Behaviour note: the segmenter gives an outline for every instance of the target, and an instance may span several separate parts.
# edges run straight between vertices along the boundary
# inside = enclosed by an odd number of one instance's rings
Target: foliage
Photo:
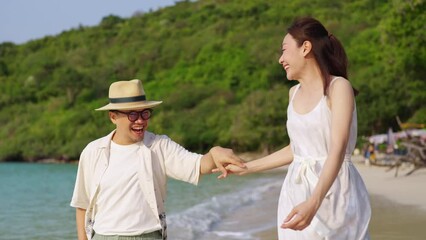
[[[297,16],[310,15],[319,19],[344,45],[350,60],[350,80],[360,93],[357,99],[359,130],[360,136],[386,131],[390,127],[397,128],[395,116],[399,116],[404,121],[425,121],[424,109],[426,100],[425,71],[426,54],[425,41],[425,0],[305,0],[283,1],[239,0],[178,1],[174,6],[124,19],[113,15],[107,16],[95,27],[79,27],[62,33],[54,37],[46,37],[20,45],[7,42],[0,44],[0,125],[0,160],[37,160],[43,158],[77,159],[81,151],[88,142],[106,134],[114,128],[104,113],[92,111],[107,103],[108,86],[115,80],[142,79],[149,99],[165,101],[163,105],[155,109],[149,129],[159,134],[166,134],[189,149],[200,152],[206,151],[213,145],[223,145],[241,151],[265,150],[272,151],[288,143],[285,125],[288,90],[292,84],[285,80],[284,70],[277,63],[280,52],[280,45],[287,26]]]
[[[408,121],[409,123],[413,123],[422,124],[426,123],[426,107],[424,107],[415,112],[415,113]]]

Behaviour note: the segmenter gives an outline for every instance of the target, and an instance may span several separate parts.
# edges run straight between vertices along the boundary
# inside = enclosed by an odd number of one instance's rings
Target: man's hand
[[[239,175],[239,176],[244,175],[247,171],[247,166],[243,167],[238,166],[233,164],[229,164],[225,166],[225,170],[226,169],[228,174],[232,174]],[[220,172],[219,168],[216,168],[211,171],[214,173]],[[219,177],[222,178],[224,177]]]
[[[234,154],[233,150],[231,149],[219,147],[217,146],[218,147],[213,147],[210,151],[210,153],[216,166],[218,170],[222,172],[222,174],[217,178],[224,178],[227,176],[228,172],[229,171],[225,168],[230,164],[234,165],[237,167],[242,168],[246,168],[246,167],[243,160]],[[212,171],[217,172],[217,169],[216,171],[212,170]]]

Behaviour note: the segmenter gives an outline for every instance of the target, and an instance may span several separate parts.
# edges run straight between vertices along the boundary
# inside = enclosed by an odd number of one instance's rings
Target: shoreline
[[[365,184],[370,197],[372,209],[372,218],[370,224],[370,237],[377,239],[396,239],[395,237],[399,236],[403,239],[408,236],[411,239],[422,239],[426,234],[426,230],[422,224],[426,221],[426,168],[421,168],[406,177],[406,174],[412,170],[412,166],[404,165],[399,168],[397,178],[395,174],[396,169],[390,169],[385,167],[369,165],[365,165],[364,161],[362,156],[353,156],[352,160],[356,168],[360,174]],[[260,203],[256,204],[256,209],[262,209],[259,219],[259,224],[267,222],[270,225],[272,217],[275,224],[276,220],[276,209],[279,196],[280,188],[272,190]],[[277,239],[276,225],[267,229],[263,229],[253,234],[256,239],[263,240]],[[284,171],[287,167],[283,167],[259,174],[274,173]],[[259,211],[252,213],[257,219]],[[266,220],[264,216],[268,216]],[[240,219],[243,219],[240,215]]]
[[[37,160],[29,161],[31,160],[15,161],[0,161],[0,165],[2,163],[6,164],[9,163],[14,163],[33,164],[78,164],[79,160],[69,160],[61,159],[48,158],[44,159]]]
[[[413,169],[411,165],[403,165],[399,167],[398,176],[395,178],[395,173],[396,169],[389,170],[389,167],[382,166],[368,165],[364,164],[364,158],[360,155],[352,156],[352,161],[362,178],[370,195],[378,195],[395,202],[399,204],[418,207],[426,211],[426,187],[423,185],[426,184],[426,167],[418,169],[408,176],[405,175]],[[241,157],[249,161],[264,156],[264,153],[246,153],[238,155]],[[259,174],[268,173],[272,173],[285,171],[289,166],[284,166],[282,167],[266,171]]]

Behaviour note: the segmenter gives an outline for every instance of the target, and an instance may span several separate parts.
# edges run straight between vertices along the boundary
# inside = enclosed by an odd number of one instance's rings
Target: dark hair
[[[331,80],[331,75],[337,76],[341,76],[348,79],[347,69],[348,65],[348,61],[347,56],[343,47],[339,40],[335,36],[328,32],[324,26],[316,19],[309,17],[303,17],[295,20],[286,31],[296,40],[299,47],[306,41],[311,42],[313,54],[319,66],[321,72],[324,85],[324,95],[328,95],[328,90]],[[358,92],[354,88],[355,96]]]

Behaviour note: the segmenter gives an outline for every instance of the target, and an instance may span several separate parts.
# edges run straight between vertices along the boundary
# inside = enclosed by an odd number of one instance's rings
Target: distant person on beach
[[[371,163],[375,163],[375,148],[374,144],[370,143],[367,147],[367,149],[365,150],[365,154],[366,162],[367,160],[369,164]]]
[[[106,136],[89,143],[81,153],[73,196],[70,205],[76,208],[76,220],[78,239],[95,239],[99,240],[116,239],[167,239],[164,203],[166,199],[166,182],[168,177],[194,184],[198,183],[201,174],[211,173],[214,168],[222,169],[222,176],[226,176],[227,172],[224,167],[231,163],[244,168],[243,162],[229,149],[214,147],[204,155],[190,152],[164,135],[157,135],[147,131],[148,123],[154,107],[162,103],[161,101],[147,101],[142,84],[138,79],[130,81],[120,81],[112,83],[109,89],[109,104],[96,110],[109,111],[109,118],[117,128]]]
[[[290,140],[290,144],[282,149],[265,157],[248,162],[245,169],[231,164],[226,167],[228,171],[239,175],[271,169],[290,164],[281,191],[278,208],[278,233],[279,239],[313,240],[318,239],[342,239],[359,240],[369,239],[368,227],[371,215],[369,196],[360,175],[351,161],[351,155],[356,145],[357,131],[357,115],[354,97],[355,92],[347,78],[347,58],[343,47],[336,37],[332,34],[316,19],[306,17],[295,20],[288,29],[282,43],[282,54],[279,60],[289,80],[296,80],[300,83],[290,89],[289,94],[287,129]]]

